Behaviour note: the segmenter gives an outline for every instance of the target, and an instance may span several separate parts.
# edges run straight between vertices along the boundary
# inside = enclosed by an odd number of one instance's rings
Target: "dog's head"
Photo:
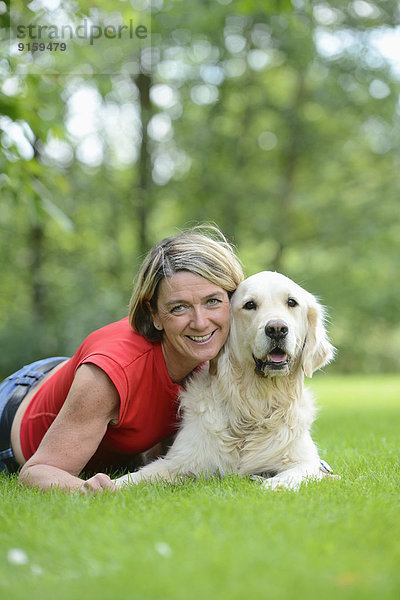
[[[327,364],[334,357],[334,349],[327,337],[324,325],[324,309],[317,301],[314,296],[280,273],[265,271],[249,277],[239,285],[231,300],[232,321],[229,342],[230,350],[241,364],[251,362],[260,377],[287,375],[300,364],[306,376],[311,377],[314,371]]]

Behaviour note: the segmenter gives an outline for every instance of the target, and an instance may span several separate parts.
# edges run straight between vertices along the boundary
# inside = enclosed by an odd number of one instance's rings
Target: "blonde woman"
[[[0,465],[10,473],[23,465],[18,478],[24,485],[46,489],[54,486],[67,490],[79,490],[83,493],[115,488],[110,476],[98,471],[129,465],[131,457],[145,451],[174,433],[178,424],[177,397],[186,380],[201,365],[216,356],[226,340],[229,329],[229,298],[243,278],[241,266],[231,246],[217,229],[199,227],[163,240],[152,248],[142,264],[131,299],[129,317],[101,328],[88,336],[71,359],[61,357],[43,360],[23,368],[0,384]],[[84,471],[97,473],[85,481],[79,475]]]

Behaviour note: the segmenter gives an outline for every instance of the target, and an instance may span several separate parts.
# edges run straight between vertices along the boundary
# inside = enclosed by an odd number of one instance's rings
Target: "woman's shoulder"
[[[103,344],[109,346],[110,343],[115,345],[124,344],[129,344],[142,351],[148,351],[152,349],[154,344],[133,330],[130,325],[128,316],[124,318],[106,325],[94,331],[88,335],[84,342],[85,345],[95,344],[93,345]]]
[[[159,348],[160,344],[151,342],[133,330],[130,325],[128,317],[106,325],[96,330],[89,334],[80,347],[77,354],[87,358],[94,355],[100,355],[108,357],[112,360],[116,361],[121,366],[125,367],[145,356],[159,353]]]

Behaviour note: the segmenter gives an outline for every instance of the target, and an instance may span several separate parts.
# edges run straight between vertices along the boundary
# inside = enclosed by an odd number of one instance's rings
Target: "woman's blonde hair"
[[[171,276],[180,271],[187,271],[202,277],[227,291],[230,297],[244,277],[241,265],[232,246],[216,226],[200,225],[180,232],[177,236],[166,238],[153,247],[144,260],[136,280],[130,302],[129,311],[129,319],[131,327],[150,341],[158,341],[162,339],[163,334],[153,326],[152,311],[156,310],[159,285],[162,280]]]

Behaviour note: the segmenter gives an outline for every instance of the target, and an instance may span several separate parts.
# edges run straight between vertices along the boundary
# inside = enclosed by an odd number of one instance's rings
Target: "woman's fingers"
[[[101,492],[106,489],[112,491],[116,491],[118,488],[108,475],[102,473],[98,473],[83,483],[79,489],[80,493],[84,494]]]

